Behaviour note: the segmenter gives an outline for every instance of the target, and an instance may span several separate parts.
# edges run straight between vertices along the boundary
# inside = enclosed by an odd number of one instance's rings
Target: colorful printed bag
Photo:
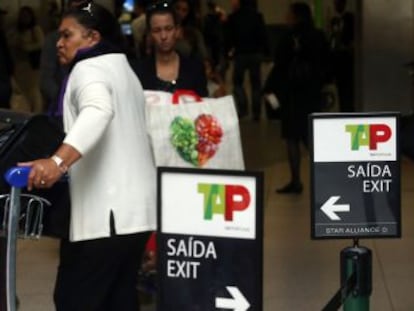
[[[184,90],[178,90],[173,94],[160,91],[146,91],[145,93],[146,101],[146,119],[147,127],[152,143],[156,165],[162,166],[244,170],[244,165],[237,113],[232,95],[219,98],[201,98],[192,91]]]

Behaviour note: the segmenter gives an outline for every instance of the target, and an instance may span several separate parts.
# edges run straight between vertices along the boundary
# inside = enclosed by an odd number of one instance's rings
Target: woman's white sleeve
[[[70,145],[82,154],[87,153],[102,137],[111,121],[114,113],[112,95],[110,90],[104,82],[92,82],[83,87],[74,98],[77,102],[77,106],[79,110],[79,114],[63,142]]]

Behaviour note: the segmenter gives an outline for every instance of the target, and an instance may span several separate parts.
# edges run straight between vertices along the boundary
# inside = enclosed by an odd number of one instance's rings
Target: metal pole
[[[356,278],[355,286],[353,288],[350,294],[345,300],[343,310],[346,311],[369,311],[370,305],[369,299],[372,292],[372,253],[370,249],[363,247],[355,246],[346,248],[341,251],[341,284],[344,284],[349,277],[354,273]]]
[[[7,239],[6,266],[6,287],[7,311],[16,311],[16,261],[17,239],[18,224],[19,220],[20,210],[20,196],[21,190],[20,188],[12,187],[11,190],[11,196],[9,212],[8,218]]]

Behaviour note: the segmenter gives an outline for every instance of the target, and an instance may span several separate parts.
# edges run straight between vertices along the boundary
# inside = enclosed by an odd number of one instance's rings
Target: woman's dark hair
[[[313,27],[314,24],[311,10],[308,4],[303,2],[297,2],[290,5],[290,9],[293,14],[296,18],[297,22],[297,26],[303,28]]]
[[[70,17],[74,18],[81,25],[87,29],[98,31],[101,36],[102,40],[114,46],[119,47],[123,47],[123,39],[120,26],[115,16],[104,7],[91,1],[87,1],[81,6],[71,7],[63,14],[63,18]]]
[[[18,31],[20,32],[33,28],[36,24],[37,23],[35,14],[33,9],[29,6],[25,6],[21,7],[18,14],[17,27]],[[30,19],[29,21],[24,20],[24,14],[28,15]]]
[[[178,25],[178,18],[176,13],[174,9],[172,1],[168,1],[164,0],[165,1],[158,1],[146,7],[146,17],[147,29],[151,29],[151,20],[153,15],[160,14],[168,14],[172,16],[175,25]]]

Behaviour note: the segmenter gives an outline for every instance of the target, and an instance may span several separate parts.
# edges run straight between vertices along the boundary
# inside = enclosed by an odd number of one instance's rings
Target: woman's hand
[[[18,166],[25,167],[32,167],[29,175],[27,187],[30,192],[34,188],[40,188],[38,189],[48,188],[52,187],[54,183],[60,179],[63,174],[62,169],[57,165],[55,161],[50,158],[40,159],[28,162],[18,163]]]

